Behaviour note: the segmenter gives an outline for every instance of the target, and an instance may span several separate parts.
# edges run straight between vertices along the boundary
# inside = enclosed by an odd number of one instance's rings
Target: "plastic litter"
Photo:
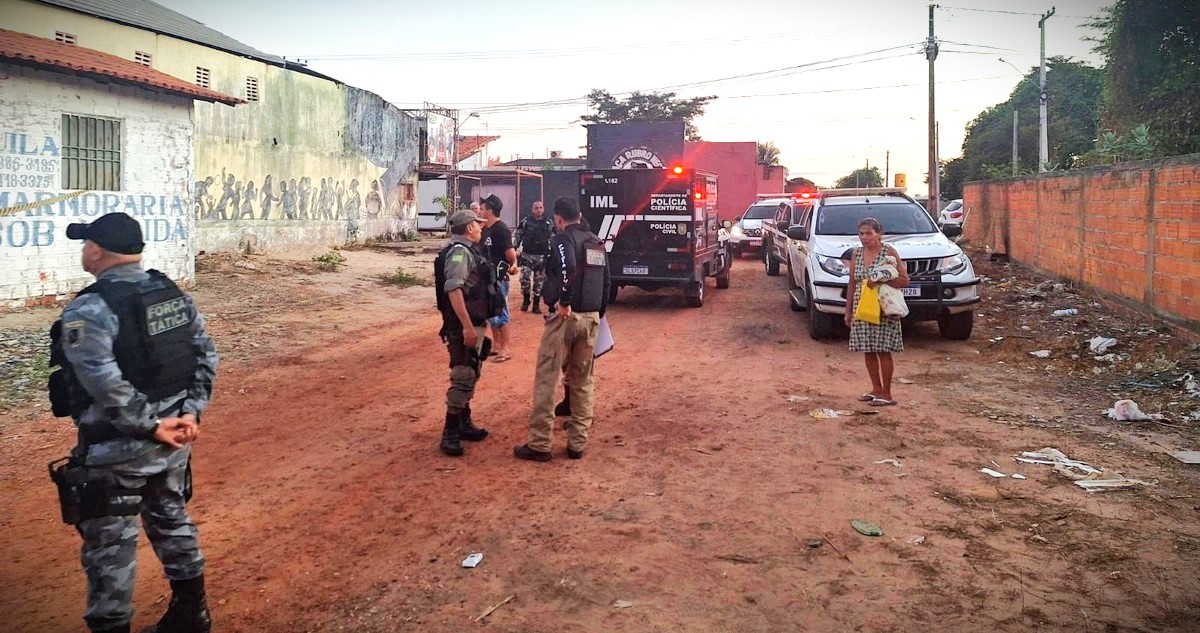
[[[1080,480],[1073,482],[1078,486],[1084,489],[1090,493],[1100,491],[1126,489],[1151,485],[1149,482],[1121,477],[1112,479],[1096,479]]]
[[[907,539],[907,543],[911,545],[920,545],[924,543],[926,539],[926,535],[919,535]]]
[[[854,529],[865,536],[878,537],[883,535],[882,529],[877,525],[873,523],[861,520],[853,520],[851,524]]]
[[[1065,309],[1055,310],[1052,314],[1056,317],[1061,317],[1077,315],[1080,310],[1073,308],[1069,309]]]
[[[1177,460],[1186,464],[1200,464],[1200,451],[1177,451],[1170,454]]]
[[[834,410],[834,409],[825,408],[823,409],[815,409],[809,412],[810,417],[817,419],[831,419],[854,415],[853,411]]]
[[[1020,480],[1024,480],[1028,478],[1027,477],[1023,475],[1018,473],[1015,473],[1011,475],[1012,478]]]
[[[1108,418],[1121,421],[1142,421],[1163,419],[1161,418],[1165,417],[1160,414],[1149,415],[1141,411],[1135,401],[1125,399],[1117,401],[1112,408],[1105,410],[1104,412]]]
[[[885,459],[881,459],[872,463],[879,465],[886,464],[891,464],[896,468],[900,468],[903,466],[899,460],[892,458],[887,458]]]
[[[1109,349],[1117,344],[1117,340],[1113,338],[1109,338],[1100,336],[1097,336],[1089,340],[1089,348],[1091,353],[1098,354],[1104,354]]]
[[[1039,451],[1026,451],[1015,457],[1014,460],[1021,463],[1049,465],[1053,466],[1055,471],[1071,478],[1076,479],[1103,472],[1099,469],[1095,468],[1084,462],[1070,459],[1062,452],[1053,448],[1044,448]]]
[[[475,568],[480,564],[484,557],[483,553],[472,553],[463,560],[461,564],[462,568]]]
[[[1030,352],[1030,355],[1043,359],[1048,358],[1051,354],[1051,350],[1039,350],[1037,351]]]
[[[786,399],[788,403],[795,404],[808,401],[811,399],[808,397],[796,395],[788,395]]]
[[[1007,478],[1007,475],[998,471],[994,470],[990,468],[984,467],[979,470],[979,472],[986,474],[994,478]]]
[[[621,609],[633,607],[634,603],[631,601],[619,599],[612,602],[612,607],[617,609]]]

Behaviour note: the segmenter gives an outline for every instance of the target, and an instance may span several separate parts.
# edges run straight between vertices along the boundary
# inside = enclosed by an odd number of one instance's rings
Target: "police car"
[[[832,338],[842,326],[845,311],[849,269],[841,258],[848,249],[859,246],[858,223],[869,216],[879,220],[884,228],[884,242],[894,248],[906,264],[911,284],[902,290],[910,311],[908,321],[935,320],[943,337],[958,340],[969,339],[973,326],[974,306],[980,302],[979,284],[970,260],[950,238],[962,234],[960,225],[946,225],[941,233],[925,210],[901,189],[875,188],[867,189],[829,189],[796,194],[786,209],[763,221],[764,235],[763,260],[767,275],[779,275],[781,262],[787,269],[789,303],[794,311],[807,311],[809,334],[816,339]]]
[[[780,202],[790,204],[791,200],[783,194],[773,195],[767,195],[759,194],[760,199],[749,207],[729,230],[731,254],[735,257],[748,253],[759,254],[763,241],[762,236],[763,226],[763,220],[775,216]]]

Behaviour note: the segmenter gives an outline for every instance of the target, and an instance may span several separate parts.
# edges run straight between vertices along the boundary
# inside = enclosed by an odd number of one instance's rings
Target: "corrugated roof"
[[[164,92],[232,105],[246,102],[241,99],[190,83],[149,67],[103,52],[12,31],[0,29],[0,59],[66,71],[93,77],[139,85]]]
[[[148,0],[36,0],[42,3],[163,34],[266,62],[279,65],[284,63],[284,58],[257,50],[184,15]]]

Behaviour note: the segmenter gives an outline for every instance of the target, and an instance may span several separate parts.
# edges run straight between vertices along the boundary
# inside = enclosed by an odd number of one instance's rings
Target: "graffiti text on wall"
[[[13,217],[0,218],[0,247],[18,248],[52,246],[59,235],[63,235],[67,224],[115,212],[124,212],[138,219],[142,226],[145,242],[150,243],[186,239],[185,209],[183,197],[109,193],[86,193],[69,200],[62,200],[30,209]],[[16,207],[60,197],[56,193],[47,191],[0,191],[0,208]]]
[[[0,134],[0,188],[13,188],[17,187],[47,189],[54,187],[59,171],[59,148],[52,136],[44,136],[40,141],[36,135],[9,132]]]

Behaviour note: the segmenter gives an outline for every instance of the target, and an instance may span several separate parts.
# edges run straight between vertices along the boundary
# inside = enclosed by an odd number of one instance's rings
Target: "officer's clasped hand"
[[[161,418],[154,434],[154,439],[177,449],[193,442],[198,438],[200,431],[194,416],[188,414],[182,417]]]

